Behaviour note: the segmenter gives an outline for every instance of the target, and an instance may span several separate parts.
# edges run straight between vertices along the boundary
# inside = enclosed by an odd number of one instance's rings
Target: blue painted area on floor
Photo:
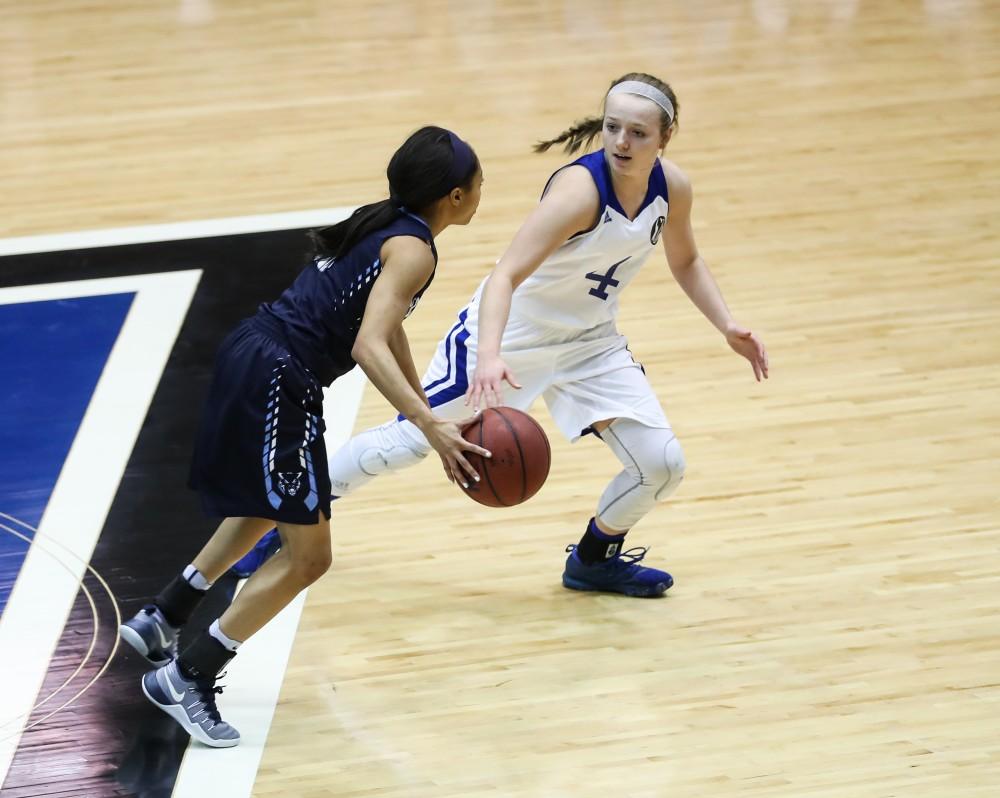
[[[97,383],[134,298],[134,293],[118,294],[0,305],[0,511],[37,528]],[[3,611],[28,549],[28,543],[0,528],[0,615]],[[31,537],[31,531],[2,519],[4,523]]]

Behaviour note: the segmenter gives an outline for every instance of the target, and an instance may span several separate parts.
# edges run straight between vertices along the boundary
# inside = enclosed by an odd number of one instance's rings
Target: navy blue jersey
[[[400,215],[387,226],[368,235],[356,243],[347,254],[338,259],[320,259],[308,266],[277,301],[260,305],[256,318],[281,337],[293,354],[314,374],[323,386],[329,386],[335,379],[351,370],[355,364],[351,354],[371,290],[382,269],[380,251],[385,240],[397,236],[412,236],[428,242],[437,266],[437,255],[430,229],[421,218],[402,210]],[[407,315],[411,313],[433,279],[433,274],[414,297]]]

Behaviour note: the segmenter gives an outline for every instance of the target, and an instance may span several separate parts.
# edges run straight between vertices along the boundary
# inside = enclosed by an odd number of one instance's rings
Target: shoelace
[[[636,566],[639,562],[643,560],[650,547],[635,547],[620,552],[607,560],[594,564],[597,565],[605,565],[614,562],[629,567]],[[566,547],[565,551],[568,553],[577,550],[577,544],[571,544]]]
[[[224,685],[216,685],[216,680],[225,676],[225,671],[217,677],[213,679],[195,680],[195,688],[203,708],[198,714],[203,711],[217,724],[222,722],[220,713],[216,704],[216,694],[222,694]]]

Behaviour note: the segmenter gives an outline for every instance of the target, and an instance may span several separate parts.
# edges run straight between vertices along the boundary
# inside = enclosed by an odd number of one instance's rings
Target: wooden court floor
[[[553,443],[553,473],[538,497],[510,511],[480,509],[450,487],[431,460],[334,505],[335,569],[309,592],[253,793],[260,796],[447,798],[715,798],[963,798],[1000,792],[1000,274],[1000,5],[990,0],[707,0],[703,3],[491,0],[348,3],[313,0],[39,1],[0,5],[0,234],[3,238],[359,204],[383,196],[385,162],[406,133],[425,122],[451,126],[478,149],[487,180],[476,221],[441,236],[439,277],[406,328],[420,365],[513,234],[562,156],[530,154],[531,144],[596,111],[609,81],[628,71],[648,71],[672,83],[680,100],[680,131],[667,150],[695,184],[695,235],[736,317],[762,335],[770,351],[772,378],[759,385],[673,284],[662,258],[652,258],[622,305],[621,324],[684,445],[690,469],[679,493],[637,526],[628,539],[673,573],[677,584],[662,601],[570,594],[559,583],[565,544],[576,542],[617,462],[597,441],[566,444],[540,404],[534,409]],[[368,388],[356,424],[358,429],[386,420],[389,406]]]

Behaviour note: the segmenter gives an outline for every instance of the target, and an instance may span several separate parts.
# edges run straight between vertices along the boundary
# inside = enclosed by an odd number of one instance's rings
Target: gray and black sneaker
[[[173,718],[190,735],[206,745],[220,748],[237,746],[240,741],[240,734],[235,728],[222,720],[215,702],[215,695],[222,692],[222,688],[215,685],[216,679],[187,679],[182,676],[175,660],[162,668],[146,673],[142,679],[142,690],[149,700]]]
[[[170,625],[155,605],[147,605],[131,619],[123,623],[119,628],[120,637],[155,666],[163,666],[177,657],[178,629]]]

